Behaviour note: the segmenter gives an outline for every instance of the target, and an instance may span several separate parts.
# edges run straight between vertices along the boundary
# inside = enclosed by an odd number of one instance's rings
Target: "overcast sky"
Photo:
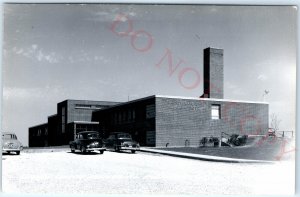
[[[224,99],[262,101],[264,90],[268,90],[269,94],[265,96],[265,101],[269,102],[269,113],[276,113],[281,121],[279,130],[295,130],[296,46],[296,9],[291,6],[234,6],[166,5],[129,5],[91,4],[85,5],[75,4],[23,5],[6,4],[4,9],[3,76],[3,131],[15,131],[25,146],[28,142],[28,127],[46,122],[48,116],[56,113],[56,104],[66,99],[77,99],[119,101],[126,101],[156,94],[163,95],[197,97],[203,94],[203,80],[195,88],[189,89],[182,86],[192,86],[197,79],[195,73],[186,72],[181,82],[178,78],[180,71],[187,68],[193,68],[203,77],[203,49],[207,47],[215,47],[224,49]],[[172,54],[174,67],[181,60],[185,61],[170,75],[166,60],[160,67],[156,66],[165,55],[167,48]],[[132,30],[126,37],[115,34],[111,28],[115,21],[121,21],[115,25],[115,32],[128,32],[131,22]],[[117,18],[120,13],[128,17]]]

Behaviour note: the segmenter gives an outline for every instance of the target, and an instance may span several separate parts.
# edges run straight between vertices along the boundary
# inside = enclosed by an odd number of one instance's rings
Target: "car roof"
[[[2,132],[2,135],[7,134],[12,134],[17,135],[15,133],[11,132]]]
[[[83,131],[81,132],[76,133],[78,134],[91,133],[100,133],[96,131]]]

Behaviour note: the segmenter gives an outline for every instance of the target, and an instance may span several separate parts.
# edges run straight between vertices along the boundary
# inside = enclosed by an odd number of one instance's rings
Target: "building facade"
[[[29,140],[28,138],[29,143],[29,147],[42,147],[47,146],[49,145],[48,124],[46,123],[38,125],[29,128]]]
[[[131,134],[134,140],[138,141],[143,146],[154,146],[158,147],[173,146],[199,146],[201,138],[206,137],[220,137],[222,133],[247,135],[252,134],[266,134],[268,130],[269,107],[267,103],[259,102],[228,100],[223,98],[224,96],[223,49],[208,48],[204,50],[204,84],[204,91],[202,97],[180,97],[155,95],[135,100],[122,103],[115,102],[95,101],[66,100],[57,104],[57,114],[48,117],[48,123],[29,128],[29,144],[42,146],[51,145],[65,145],[74,139],[74,135],[80,131],[93,130],[100,132],[105,139],[112,132],[126,132]],[[47,136],[34,136],[41,128],[47,129]]]
[[[101,132],[107,137],[110,132],[126,132],[131,134],[133,138],[139,142],[143,146],[154,146],[158,147],[173,146],[198,146],[202,137],[220,137],[222,132],[229,134],[236,134],[247,135],[254,134],[258,135],[265,134],[268,129],[268,104],[264,103],[217,99],[178,97],[154,95],[152,96],[113,106],[93,113],[93,120],[100,122]]]
[[[92,122],[92,113],[96,110],[106,108],[112,105],[118,104],[118,102],[97,101],[77,100],[66,100],[57,104],[57,114],[48,117],[48,123],[42,124],[44,129],[47,129],[47,143],[42,143],[43,139],[39,134],[39,136],[35,135],[42,127],[39,125],[29,128],[29,146],[50,146],[65,145],[69,143],[69,141],[73,140],[75,134],[81,131],[90,130],[99,130],[99,122]],[[39,141],[38,143],[34,141]]]

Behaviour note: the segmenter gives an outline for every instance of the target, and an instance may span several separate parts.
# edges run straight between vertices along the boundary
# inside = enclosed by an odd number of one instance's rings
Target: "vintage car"
[[[109,135],[105,142],[108,149],[112,149],[118,152],[122,150],[129,150],[133,153],[135,153],[138,149],[139,151],[139,143],[138,143],[132,139],[130,134],[122,132],[114,132]]]
[[[19,142],[15,133],[9,132],[2,132],[2,153],[6,153],[11,154],[9,153],[14,152],[18,155],[19,155],[21,150],[23,150],[23,145]]]
[[[69,144],[71,149],[71,152],[75,153],[75,150],[80,150],[83,154],[87,152],[96,151],[100,151],[100,154],[103,154],[106,149],[104,145],[103,141],[98,132],[94,131],[84,131],[76,134],[75,140],[70,142]]]

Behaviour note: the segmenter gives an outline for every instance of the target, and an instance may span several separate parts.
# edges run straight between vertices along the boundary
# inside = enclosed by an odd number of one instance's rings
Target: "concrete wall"
[[[236,133],[239,134],[262,134],[267,132],[268,128],[268,104],[249,103],[224,101],[208,99],[195,100],[187,99],[170,98],[156,97],[156,146],[166,146],[166,143],[169,143],[169,146],[184,146],[188,144],[191,146],[199,146],[201,137],[208,137],[212,136],[219,137],[222,131],[230,134]],[[215,120],[211,119],[211,104],[219,104],[220,106],[221,119]]]

